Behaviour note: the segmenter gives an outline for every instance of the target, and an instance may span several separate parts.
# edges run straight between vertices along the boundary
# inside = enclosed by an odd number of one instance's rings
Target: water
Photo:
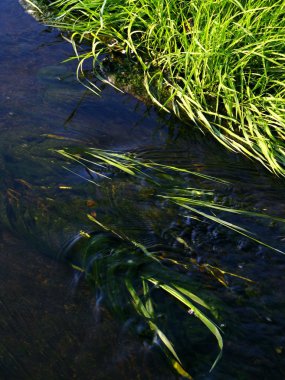
[[[73,273],[69,267],[56,260],[59,250],[81,230],[93,229],[86,217],[87,212],[95,212],[99,218],[123,227],[135,236],[144,234],[147,240],[162,238],[169,240],[178,227],[183,230],[183,236],[193,247],[195,260],[204,261],[254,280],[254,285],[231,279],[229,288],[225,288],[213,281],[206,281],[206,294],[219,306],[224,333],[225,347],[223,359],[212,374],[207,372],[214,357],[214,345],[204,337],[193,334],[190,341],[184,338],[179,320],[172,322],[180,344],[187,353],[185,357],[196,378],[217,379],[281,379],[285,377],[284,294],[284,257],[267,250],[231,233],[225,233],[218,227],[195,223],[181,227],[181,218],[175,217],[148,200],[145,187],[121,175],[115,175],[112,182],[105,181],[103,188],[97,188],[62,168],[67,163],[53,150],[68,146],[80,148],[88,146],[106,149],[135,150],[145,157],[224,178],[232,183],[225,188],[216,184],[221,197],[239,207],[261,210],[284,218],[285,208],[284,180],[275,178],[257,165],[239,156],[226,152],[208,137],[183,131],[183,125],[173,118],[144,105],[130,95],[119,93],[103,84],[101,97],[95,96],[77,82],[74,74],[76,62],[59,63],[72,55],[72,49],[57,32],[39,24],[23,11],[16,1],[3,0],[0,5],[1,63],[0,79],[1,87],[0,129],[1,253],[1,336],[0,375],[6,379],[54,378],[137,379],[176,379],[157,351],[142,344],[141,340],[133,334],[105,309],[84,282],[74,283]],[[270,226],[254,219],[246,221],[246,227],[256,232],[269,243],[284,249],[285,229],[280,226]],[[86,173],[74,164],[73,168],[86,177]],[[193,186],[200,185],[202,181],[194,180]]]

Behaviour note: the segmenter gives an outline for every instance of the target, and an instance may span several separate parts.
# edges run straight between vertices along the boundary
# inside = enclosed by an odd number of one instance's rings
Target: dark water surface
[[[103,308],[98,307],[96,298],[83,281],[75,286],[76,278],[69,267],[56,259],[60,248],[80,231],[92,228],[85,215],[91,211],[96,212],[99,218],[108,218],[132,231],[144,233],[147,241],[162,230],[170,236],[180,222],[166,217],[163,210],[156,210],[154,204],[145,203],[140,199],[144,191],[128,179],[117,177],[104,187],[96,189],[63,168],[67,162],[52,150],[68,146],[139,151],[143,156],[173,165],[186,167],[229,180],[232,184],[224,190],[217,186],[223,197],[239,208],[262,210],[280,217],[285,217],[285,181],[271,175],[256,164],[223,150],[208,136],[186,133],[182,124],[170,117],[144,105],[130,95],[118,93],[109,86],[102,85],[101,97],[95,96],[77,82],[74,75],[76,62],[59,63],[72,55],[72,48],[57,32],[39,24],[26,14],[16,0],[2,0],[0,6],[1,67],[0,74],[0,216],[0,261],[0,326],[1,330],[0,353],[0,378],[7,379],[166,379],[177,379],[158,352],[146,346]],[[197,378],[210,379],[285,379],[285,257],[214,226],[194,223],[183,227],[185,239],[190,238],[197,258],[254,280],[253,285],[239,281],[230,281],[229,289],[210,281],[206,286],[210,295],[219,306],[225,343],[223,359],[211,374],[207,373],[216,352],[208,356],[214,346],[206,339],[187,340],[179,322],[173,321],[185,358]],[[244,224],[267,242],[281,249],[285,250],[285,228],[253,219]],[[200,185],[198,180],[191,185]]]

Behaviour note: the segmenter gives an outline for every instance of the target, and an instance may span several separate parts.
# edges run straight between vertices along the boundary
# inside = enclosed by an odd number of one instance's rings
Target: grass
[[[139,157],[134,153],[126,153],[97,149],[99,148],[89,148],[78,153],[71,148],[58,150],[57,152],[69,160],[74,161],[85,168],[89,178],[82,177],[86,180],[98,186],[100,178],[111,179],[107,173],[113,170],[117,170],[142,181],[150,182],[155,190],[150,193],[153,198],[154,195],[163,202],[166,200],[177,207],[177,211],[182,210],[186,212],[185,217],[189,215],[204,219],[222,225],[275,251],[284,254],[285,252],[273,247],[258,239],[248,231],[240,226],[226,221],[227,220],[218,217],[214,212],[220,212],[240,215],[244,217],[249,217],[269,219],[273,221],[284,223],[285,219],[247,210],[237,209],[216,200],[216,194],[213,190],[205,189],[199,189],[189,186],[189,180],[194,177],[210,182],[217,182],[225,186],[230,185],[227,181],[198,172],[191,171],[187,169],[158,163],[151,160],[145,160]]]
[[[94,72],[100,75],[101,56],[114,50],[142,69],[144,88],[154,103],[166,110],[210,133],[227,148],[257,160],[274,173],[284,175],[285,153],[284,139],[285,133],[284,115],[285,7],[283,2],[263,0],[249,1],[219,0],[215,1],[119,0],[110,1],[106,0],[28,0],[29,5],[41,13],[45,22],[69,32],[68,37],[74,48],[78,61],[78,77],[84,74],[85,61],[93,60]],[[222,333],[208,314],[216,312],[196,292],[185,271],[189,271],[193,264],[187,253],[173,257],[173,252],[154,246],[146,246],[114,228],[105,225],[89,214],[89,218],[105,232],[93,234],[82,234],[82,239],[86,239],[86,244],[80,247],[80,258],[78,262],[70,258],[74,268],[84,271],[89,281],[102,290],[113,309],[133,309],[147,325],[153,336],[154,341],[159,343],[175,369],[182,377],[192,379],[168,333],[161,326],[161,304],[155,294],[159,292],[172,299],[183,308],[185,317],[196,317],[211,333],[216,339],[220,352],[212,367],[220,357],[223,347]],[[202,221],[214,222],[267,246],[245,229],[218,216],[219,212],[266,218],[269,216],[232,208],[216,201],[214,191],[190,187],[186,180],[175,182],[178,177],[197,175],[208,181],[215,179],[185,170],[139,159],[134,155],[90,149],[81,154],[61,149],[60,154],[84,166],[89,176],[89,181],[95,185],[100,185],[100,177],[106,179],[110,168],[150,183],[156,190],[156,199],[162,204],[167,200],[181,215],[195,217]],[[195,263],[197,268],[205,270],[223,283],[225,271],[204,264],[202,269]],[[180,238],[180,242],[187,248],[187,242]],[[94,91],[98,90],[90,81]]]
[[[93,216],[88,214],[89,219],[99,226],[99,232],[90,234],[82,233],[79,249],[79,260],[75,249],[68,249],[66,253],[75,269],[85,272],[87,278],[96,288],[100,289],[110,307],[120,313],[124,312],[128,320],[133,311],[144,321],[152,335],[152,341],[158,343],[177,372],[186,378],[191,379],[188,368],[182,361],[166,327],[162,327],[163,319],[172,320],[173,312],[167,314],[163,313],[163,303],[173,300],[183,308],[185,318],[197,318],[216,339],[220,352],[213,364],[211,370],[222,355],[223,343],[221,331],[209,315],[217,316],[216,311],[210,304],[206,303],[197,291],[189,273],[195,269],[205,273],[227,286],[225,276],[238,277],[238,276],[207,264],[198,264],[191,256],[191,249],[188,244],[180,235],[175,238],[183,246],[182,250],[176,251],[172,246],[154,245],[146,245],[127,235],[122,229],[104,224]],[[155,197],[159,203],[158,208],[163,209],[166,200],[172,204],[176,213],[189,218],[196,218],[202,222],[216,223],[247,237],[280,253],[283,252],[259,240],[247,230],[236,224],[231,223],[218,216],[218,212],[239,214],[244,217],[267,218],[285,223],[284,219],[271,217],[260,213],[241,210],[222,204],[214,191],[208,189],[209,183],[218,182],[220,186],[228,186],[227,182],[206,175],[140,158],[134,153],[125,153],[89,148],[79,153],[72,148],[58,151],[64,157],[84,167],[88,176],[88,181],[99,187],[111,178],[110,174],[119,173],[140,182],[145,187],[147,182],[154,189],[149,194],[150,201]],[[194,176],[207,183],[207,188],[189,187]],[[240,277],[244,282],[251,280]]]
[[[73,255],[69,258],[75,269],[85,272],[87,280],[100,291],[110,309],[129,320],[133,315],[133,311],[148,328],[149,341],[160,346],[177,372],[185,378],[192,379],[191,375],[185,368],[177,353],[176,348],[161,325],[165,325],[164,318],[173,319],[173,309],[171,315],[164,315],[163,304],[169,302],[168,297],[179,303],[183,310],[184,316],[191,318],[195,317],[202,322],[207,329],[213,334],[217,341],[220,352],[212,367],[213,368],[221,355],[223,347],[223,341],[220,330],[210,317],[209,313],[216,316],[215,310],[196,294],[189,290],[189,277],[177,271],[179,264],[185,268],[185,259],[179,263],[179,258],[172,262],[172,268],[164,257],[164,248],[154,247],[147,248],[136,243],[122,239],[112,233],[105,233],[89,235],[84,234],[85,246],[81,241],[80,252],[80,262],[75,264]],[[188,269],[192,266],[189,260]],[[172,303],[172,308],[176,305]]]
[[[78,76],[84,72],[84,63],[91,58],[94,62],[95,71],[99,74],[100,56],[114,50],[127,57],[141,67],[144,77],[143,84],[153,102],[166,110],[174,112],[178,117],[195,124],[204,131],[209,132],[222,144],[229,149],[243,154],[262,163],[268,170],[280,175],[285,175],[285,147],[284,143],[285,131],[285,64],[285,6],[283,1],[263,0],[248,1],[228,0],[187,1],[183,0],[170,1],[166,0],[81,0],[58,0],[54,1],[40,0],[29,0],[29,5],[33,4],[43,10],[45,22],[71,33],[70,38],[79,61]],[[81,51],[78,45],[89,40],[89,46]]]

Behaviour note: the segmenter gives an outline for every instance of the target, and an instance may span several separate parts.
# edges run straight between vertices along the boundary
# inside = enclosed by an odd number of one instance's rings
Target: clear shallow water
[[[175,378],[156,352],[145,352],[136,337],[122,333],[120,324],[104,310],[99,325],[93,315],[95,299],[83,285],[75,291],[72,282],[72,272],[62,264],[47,258],[43,253],[56,258],[59,249],[81,229],[91,228],[85,215],[90,211],[87,200],[91,198],[97,204],[94,208],[99,218],[106,218],[134,233],[144,233],[148,239],[160,237],[162,229],[167,239],[181,222],[165,216],[164,211],[143,200],[143,186],[117,175],[111,184],[105,182],[103,188],[94,188],[61,167],[66,162],[51,150],[65,146],[84,147],[88,146],[124,150],[134,149],[149,158],[192,169],[230,180],[232,185],[224,189],[217,187],[226,200],[240,207],[256,208],[283,217],[285,213],[285,201],[284,180],[275,178],[253,163],[224,151],[209,138],[179,131],[184,129],[180,122],[143,105],[131,96],[118,93],[108,86],[102,86],[102,96],[98,97],[86,91],[75,79],[75,63],[59,64],[73,53],[71,48],[56,32],[38,24],[22,10],[16,1],[3,0],[0,5],[1,63],[0,79],[1,87],[0,125],[1,219],[2,232],[1,255],[1,281],[4,285],[1,295],[1,370],[4,378],[92,378],[96,379],[129,378],[171,379]],[[184,238],[191,240],[197,258],[256,280],[256,284],[251,286],[233,281],[228,289],[211,282],[206,284],[215,303],[219,301],[224,328],[225,350],[223,359],[213,373],[207,374],[211,359],[206,356],[213,346],[211,341],[198,336],[193,347],[179,332],[181,326],[179,321],[173,323],[181,345],[187,353],[184,358],[194,366],[197,378],[216,379],[281,379],[285,377],[284,338],[284,257],[270,252],[213,226],[198,226],[194,223],[184,227]],[[271,228],[255,220],[246,221],[246,226],[260,234],[267,242],[284,249],[284,228]],[[61,185],[71,186],[72,190],[59,190]]]

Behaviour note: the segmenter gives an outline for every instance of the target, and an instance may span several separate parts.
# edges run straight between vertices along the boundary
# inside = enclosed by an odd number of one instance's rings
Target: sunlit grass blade
[[[173,287],[168,285],[159,283],[159,282],[152,278],[149,278],[148,280],[165,291],[170,294],[187,307],[189,308],[188,312],[193,312],[196,317],[201,320],[216,338],[220,349],[220,354],[219,354],[211,368],[211,370],[213,369],[219,359],[220,359],[223,348],[223,340],[219,330],[217,326],[208,318],[187,298],[180,292]]]

